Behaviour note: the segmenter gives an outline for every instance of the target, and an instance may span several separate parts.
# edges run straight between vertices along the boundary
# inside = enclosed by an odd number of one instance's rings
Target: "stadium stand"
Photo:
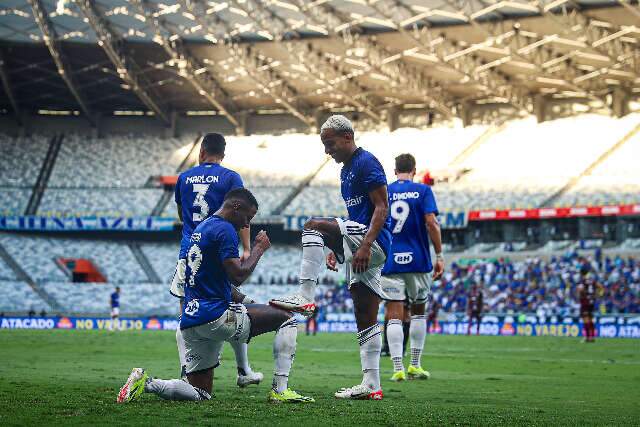
[[[478,284],[484,288],[486,311],[497,313],[539,313],[546,316],[557,315],[576,315],[579,307],[577,295],[577,286],[580,280],[580,270],[583,265],[591,265],[594,278],[604,286],[604,294],[598,298],[598,313],[631,313],[640,311],[640,264],[637,258],[606,258],[599,263],[592,258],[582,258],[574,252],[562,257],[552,257],[549,263],[536,258],[515,262],[500,259],[493,262],[483,262],[466,267],[454,263],[434,289],[434,299],[439,300],[445,312],[462,312],[466,310],[468,288],[473,284]]]
[[[0,187],[20,187],[33,186],[37,179],[39,171],[47,151],[49,137],[35,134],[29,137],[14,138],[0,133],[0,159],[11,159],[11,161],[6,161],[0,162]]]
[[[6,234],[2,233],[0,237],[0,241],[9,253],[33,280],[39,283],[52,281],[57,282],[67,282],[71,280],[56,263],[56,259],[61,257],[70,258],[85,258],[90,260],[106,278],[110,283],[126,283],[145,282],[147,277],[126,244],[97,240],[88,240],[40,237]]]
[[[106,283],[87,283],[49,282],[43,284],[43,288],[61,304],[63,310],[70,313],[106,314],[109,310],[109,298],[114,289],[113,285]],[[157,284],[141,283],[121,283],[117,285],[121,288],[121,296],[120,300],[122,313],[132,313],[150,316],[175,316],[178,311],[176,300],[167,292],[166,288]]]
[[[42,310],[50,311],[51,307],[37,295],[29,285],[23,282],[15,281],[0,280],[0,291],[2,289],[3,297],[0,301],[0,311],[15,312],[19,311],[24,312],[33,311],[38,312]]]
[[[458,210],[532,208],[536,207],[573,177],[577,176],[601,154],[615,144],[640,122],[640,114],[631,114],[620,119],[596,115],[583,115],[550,121],[538,124],[531,118],[510,122],[502,131],[497,133],[471,154],[461,166],[472,170],[459,181],[448,184],[438,184],[435,189],[440,209],[446,210]],[[559,141],[557,135],[572,135]]]
[[[271,248],[265,255],[254,271],[248,281],[249,283],[262,284],[297,284],[301,254],[299,246],[278,245]],[[343,279],[343,274],[324,269],[320,276],[320,283],[337,283]]]
[[[4,281],[7,280],[15,280],[16,278],[15,274],[11,268],[0,258],[0,280]]]
[[[145,255],[158,276],[163,283],[169,284],[173,276],[177,260],[180,247],[179,241],[174,244],[162,243],[145,243],[140,246],[142,251]],[[168,286],[164,287],[168,290]]]
[[[157,138],[146,136],[113,136],[87,141],[86,137],[71,134],[65,136],[63,143],[49,182],[49,187],[64,187],[68,188],[81,187],[107,188],[118,187],[143,187],[151,176],[172,175],[188,153],[195,135],[187,135],[181,138]]]
[[[294,186],[320,166],[325,158],[323,147],[317,135],[311,134],[290,134],[277,136],[271,135],[257,135],[242,137],[226,137],[227,143],[224,165],[238,172],[242,176],[245,186],[249,187],[282,186]]]
[[[162,190],[149,188],[104,189],[86,188],[62,189],[46,189],[38,211],[38,215],[59,217],[70,216],[148,216],[162,195]]]
[[[31,188],[14,188],[0,187],[0,215],[23,215],[28,204],[31,192]]]
[[[581,178],[576,185],[555,202],[555,206],[582,206],[628,204],[637,203],[640,192],[640,170],[637,159],[640,159],[640,135],[635,135],[594,169],[591,173]]]

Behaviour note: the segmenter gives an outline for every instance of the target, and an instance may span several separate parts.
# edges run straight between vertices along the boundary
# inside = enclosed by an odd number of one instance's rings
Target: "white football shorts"
[[[347,281],[350,286],[355,283],[361,282],[368,287],[382,299],[388,299],[381,286],[381,273],[387,257],[377,241],[373,243],[371,250],[371,257],[368,269],[362,273],[357,273],[353,272],[351,262],[355,253],[360,246],[369,227],[356,222],[339,218],[335,218],[338,223],[343,239],[343,247],[345,259],[347,266]]]
[[[217,367],[219,363],[220,355],[224,342],[237,341],[247,343],[250,337],[250,327],[251,323],[246,308],[243,304],[233,304],[217,319],[208,323],[183,330],[182,334],[185,344],[185,350],[186,372],[189,373]]]
[[[393,301],[403,301],[407,300],[412,304],[425,304],[428,302],[433,282],[432,277],[432,273],[401,273],[390,275],[382,276],[381,282],[383,290],[387,296],[386,300]]]
[[[111,310],[111,315],[112,317],[116,317],[119,316],[119,307],[112,307]]]
[[[185,294],[184,289],[186,277],[186,259],[179,259],[177,262],[173,277],[171,283],[169,292],[175,297],[180,298],[184,298]]]

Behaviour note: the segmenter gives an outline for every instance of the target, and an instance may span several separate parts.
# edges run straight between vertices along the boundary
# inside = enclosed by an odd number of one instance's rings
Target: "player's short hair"
[[[238,188],[230,191],[224,196],[224,201],[231,200],[240,200],[257,209],[260,207],[254,195],[248,190],[244,188]]]
[[[211,155],[223,156],[225,154],[226,142],[224,136],[218,133],[207,133],[203,138],[201,144],[202,149],[208,154]]]
[[[416,167],[416,161],[413,155],[408,153],[404,153],[406,154],[401,154],[395,158],[395,168],[397,172],[404,173],[408,173],[412,172]]]
[[[332,115],[325,121],[321,127],[320,132],[321,132],[327,129],[331,129],[337,132],[345,134],[349,134],[354,135],[354,129],[352,124],[350,120],[346,117],[342,115]]]

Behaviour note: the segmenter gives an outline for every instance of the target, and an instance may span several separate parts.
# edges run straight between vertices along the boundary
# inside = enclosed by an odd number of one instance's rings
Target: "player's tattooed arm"
[[[439,223],[435,214],[431,213],[425,214],[425,221],[430,240],[433,245],[435,253],[441,255],[436,257],[433,273],[433,280],[438,280],[444,271],[444,260],[442,256],[442,246],[441,231]]]
[[[355,273],[362,273],[368,269],[371,256],[371,248],[383,227],[387,218],[389,207],[387,189],[386,185],[382,185],[369,192],[369,196],[374,208],[372,216],[371,223],[362,243],[354,255],[352,262],[352,266]]]
[[[238,258],[229,258],[223,261],[223,266],[230,280],[234,285],[239,286],[250,276],[264,252],[270,248],[271,244],[266,232],[262,229],[257,235],[254,241],[249,258],[243,261]]]

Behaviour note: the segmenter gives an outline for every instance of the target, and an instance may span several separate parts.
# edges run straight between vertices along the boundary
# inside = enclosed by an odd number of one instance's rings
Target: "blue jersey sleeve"
[[[243,182],[240,176],[237,172],[232,172],[231,174],[229,187],[229,191],[239,188],[244,188]]]
[[[218,254],[219,252],[219,259],[221,263],[225,260],[231,258],[239,258],[239,250],[238,252],[239,241],[237,232],[232,228],[234,227],[229,226],[219,233],[220,244]]]
[[[383,185],[387,184],[386,176],[383,167],[377,160],[373,159],[369,163],[368,161],[364,171],[363,182],[368,193]]]
[[[425,214],[433,213],[437,216],[439,214],[434,194],[430,187],[426,185],[426,187],[423,199],[423,210]]]

